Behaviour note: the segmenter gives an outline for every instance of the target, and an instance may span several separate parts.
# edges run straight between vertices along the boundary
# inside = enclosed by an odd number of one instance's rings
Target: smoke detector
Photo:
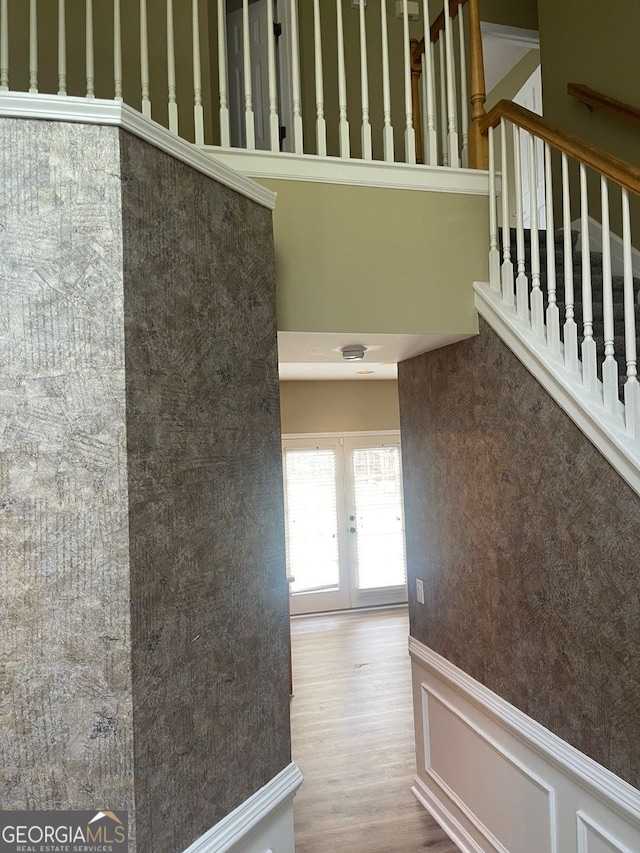
[[[351,361],[362,360],[367,349],[364,345],[357,344],[347,345],[341,348],[340,351],[344,360]]]

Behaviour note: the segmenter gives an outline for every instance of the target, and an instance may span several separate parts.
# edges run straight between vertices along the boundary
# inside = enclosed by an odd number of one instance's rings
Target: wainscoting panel
[[[433,651],[411,637],[409,646],[412,660],[414,707],[416,727],[417,775],[413,791],[419,801],[426,807],[465,853],[631,853],[640,849],[640,792],[556,736]]]

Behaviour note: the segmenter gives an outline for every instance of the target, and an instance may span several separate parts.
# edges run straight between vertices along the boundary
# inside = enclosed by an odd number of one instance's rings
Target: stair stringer
[[[581,373],[572,373],[565,367],[562,346],[559,354],[554,355],[545,341],[535,337],[531,330],[531,324],[524,322],[517,316],[515,308],[506,306],[497,292],[491,289],[488,283],[474,282],[475,302],[478,312],[568,415],[615,469],[640,496],[640,439],[631,439],[626,432],[624,416],[624,407],[620,402],[616,415],[608,414],[603,405],[602,383],[598,380],[596,392],[588,393],[583,389]]]

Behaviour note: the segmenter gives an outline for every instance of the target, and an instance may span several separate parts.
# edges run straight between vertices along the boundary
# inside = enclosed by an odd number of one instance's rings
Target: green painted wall
[[[356,329],[369,332],[416,334],[475,333],[478,327],[472,288],[473,280],[487,280],[487,260],[488,206],[486,197],[278,180],[260,180],[278,194],[274,218],[276,254],[278,330],[283,331],[347,332]]]

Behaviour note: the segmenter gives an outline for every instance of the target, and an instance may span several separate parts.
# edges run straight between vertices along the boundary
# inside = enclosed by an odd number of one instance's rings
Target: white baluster
[[[393,130],[391,119],[390,83],[389,66],[388,32],[387,23],[387,0],[380,0],[381,18],[382,48],[383,97],[383,149],[385,162],[394,162],[394,143]]]
[[[598,387],[596,346],[593,336],[593,309],[590,248],[589,236],[587,175],[584,165],[580,163],[580,188],[581,238],[582,282],[583,338],[581,346],[583,388],[589,392],[596,392]]]
[[[250,36],[249,7],[249,0],[243,0],[243,23],[242,27],[243,43],[243,66],[244,88],[244,101],[245,107],[244,111],[245,121],[246,141],[245,145],[247,150],[255,150],[255,117],[253,109],[252,78]]]
[[[93,0],[86,0],[85,9],[86,7],[86,47],[85,51],[86,69],[86,97],[91,99],[95,97],[94,48],[93,23]]]
[[[498,244],[497,205],[496,189],[494,128],[490,127],[488,131],[489,149],[489,204],[490,226],[489,274],[490,284],[493,290],[500,292],[501,288],[500,273],[500,255]]]
[[[611,264],[610,225],[608,189],[608,183],[605,177],[601,175],[602,226],[603,299],[604,323],[604,362],[602,368],[603,392],[603,400],[606,411],[614,415],[618,409],[618,369],[615,357],[613,303],[613,288]]]
[[[204,145],[204,114],[202,102],[202,90],[201,67],[199,14],[199,0],[192,0],[192,28],[194,95],[194,115],[195,143],[199,145]],[[269,44],[273,41],[270,37]],[[268,5],[270,5],[270,0],[268,0]],[[273,29],[269,30],[272,34]]]
[[[573,373],[579,373],[577,329],[574,317],[574,303],[573,260],[569,182],[568,159],[566,154],[562,152],[562,198],[563,220],[564,254],[564,283],[565,305],[564,342],[564,353],[565,367]]]
[[[273,6],[274,0],[267,0],[267,22],[268,44],[268,72],[270,147],[273,152],[278,152],[280,149],[280,130],[278,110],[277,81],[274,30],[274,15]]]
[[[546,314],[547,336],[547,343],[552,353],[557,355],[561,352],[559,312],[557,304],[556,285],[555,244],[552,176],[551,147],[545,142],[545,183],[546,225],[547,273],[547,281],[548,303]]]
[[[459,35],[460,55],[460,75],[461,119],[462,139],[461,162],[462,167],[468,168],[468,145],[469,123],[469,107],[466,56],[466,44],[464,24],[464,8],[462,4],[458,4]]]
[[[8,22],[8,0],[0,0],[0,91],[9,91],[9,45]]]
[[[293,127],[294,153],[304,154],[301,85],[299,42],[299,28],[298,23],[297,0],[292,0],[290,5],[291,15],[291,61],[292,83]]]
[[[150,118],[152,114],[151,109],[150,93],[149,70],[148,28],[147,19],[147,0],[140,0],[140,46],[141,68],[141,91],[142,113],[145,117]]]
[[[30,0],[30,45],[29,54],[30,58],[29,81],[29,93],[38,93],[38,45],[37,22],[37,0]]]
[[[442,165],[449,166],[447,131],[447,96],[446,91],[447,87],[446,80],[445,57],[445,42],[444,33],[441,33],[437,43],[438,47],[439,61],[440,91],[440,111],[441,115],[440,122],[441,137]]]
[[[123,101],[123,95],[122,58],[122,38],[121,15],[121,4],[120,0],[114,0],[114,97],[116,101]]]
[[[58,0],[58,96],[66,96],[67,92],[67,83],[66,78],[67,74],[66,63],[66,19],[65,0]]]
[[[429,164],[427,121],[428,121],[428,100],[427,96],[428,86],[428,82],[426,68],[426,57],[424,52],[420,55],[421,73],[418,85],[420,98],[420,110],[422,145],[422,163]]]
[[[624,386],[625,420],[627,432],[633,438],[640,438],[640,384],[637,378],[637,354],[634,289],[632,263],[632,252],[630,216],[628,191],[622,188],[623,233],[624,299],[625,337],[626,381]]]
[[[449,166],[459,168],[459,145],[457,128],[455,78],[453,47],[451,32],[452,28],[449,6],[449,0],[445,0],[444,6],[445,16],[445,28],[444,37],[446,56],[446,80],[447,102],[447,124],[448,156]]]
[[[425,129],[424,143],[425,147],[425,155],[424,160],[430,165],[438,165],[437,138],[435,119],[436,104],[435,93],[435,83],[433,53],[430,30],[430,17],[428,0],[423,0],[424,42],[425,46],[423,72],[423,85],[426,92]]]
[[[368,60],[367,55],[366,23],[365,18],[365,3],[360,0],[359,5],[360,43],[361,71],[361,87],[362,117],[361,136],[362,158],[366,160],[372,160],[372,136],[369,112]]]
[[[404,72],[405,94],[405,131],[404,135],[405,147],[405,163],[416,164],[416,154],[415,131],[413,125],[413,110],[411,80],[411,55],[409,31],[408,0],[403,0],[403,28],[404,50]]]
[[[516,304],[518,316],[523,320],[529,321],[529,305],[528,280],[525,270],[525,248],[523,214],[522,166],[521,161],[520,130],[518,126],[513,125],[514,165],[516,205],[516,237],[517,259],[516,294]]]
[[[538,227],[537,188],[536,138],[530,133],[528,139],[530,186],[531,223],[530,227],[531,249],[531,316],[532,330],[536,337],[544,340],[545,335],[544,312],[544,303],[541,287],[539,234]]]
[[[168,116],[169,130],[178,136],[178,108],[176,96],[175,50],[174,27],[173,0],[167,0],[166,12],[167,14],[167,60],[168,82]]]
[[[501,118],[501,184],[502,206],[502,228],[503,260],[501,270],[502,299],[509,306],[514,306],[514,270],[511,258],[511,244],[508,175],[508,156],[506,122]]]
[[[228,88],[226,22],[226,0],[218,0],[218,58],[219,92],[220,134],[220,141],[221,147],[226,148],[230,147],[230,126],[228,96]]]
[[[319,0],[314,0],[314,31],[315,65],[316,109],[316,142],[318,155],[322,156],[326,156],[327,147],[326,134],[326,122],[324,114],[324,86],[323,71],[322,48],[321,26],[320,7]]]
[[[338,69],[339,122],[339,149],[341,158],[350,158],[349,126],[347,112],[346,74],[345,67],[344,40],[343,25],[342,4],[341,0],[336,0],[337,22]]]

